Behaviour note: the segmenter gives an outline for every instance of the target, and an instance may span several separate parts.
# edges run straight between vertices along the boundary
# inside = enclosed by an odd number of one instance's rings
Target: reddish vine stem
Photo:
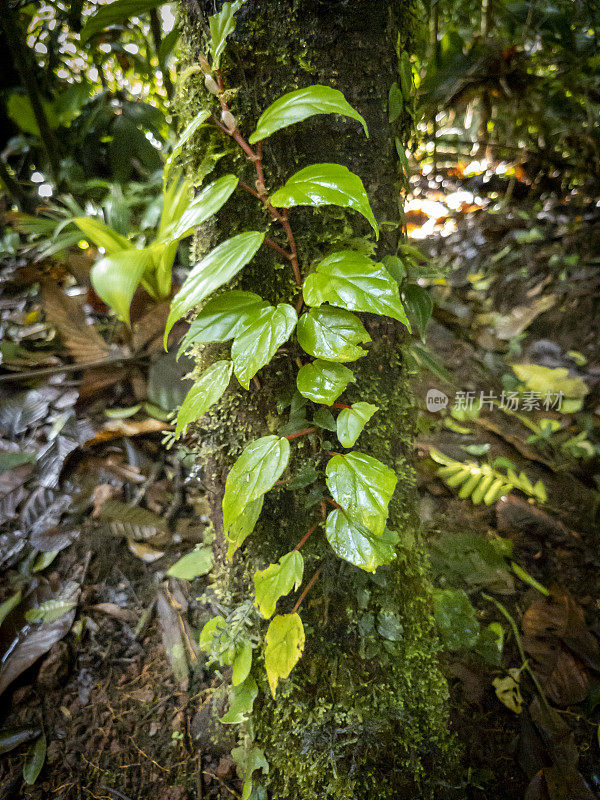
[[[327,502],[334,507],[339,510],[343,510],[341,506],[332,498],[326,496],[325,501]]]
[[[264,242],[269,246],[278,252],[284,257],[290,261],[292,257],[291,254],[279,245],[269,238],[265,237]]]
[[[351,408],[351,406],[346,404],[340,403],[333,403],[331,407],[337,409],[347,409]]]
[[[296,613],[309,591],[317,580],[322,569],[322,567],[319,567],[312,577],[297,601],[291,613]]]
[[[289,441],[293,439],[297,438],[301,436],[316,432],[317,428],[311,427],[310,428],[306,428],[292,434],[290,434],[284,437]]]
[[[304,536],[298,543],[294,549],[295,551],[299,550],[321,523],[320,521],[312,526]]]
[[[224,125],[213,116],[214,123],[223,131],[233,138],[246,155],[248,159],[254,163],[257,177],[256,182],[256,192],[247,185],[240,182],[241,186],[262,201],[272,218],[277,221],[283,226],[289,246],[289,253],[285,256],[290,260],[296,284],[301,287],[302,281],[294,235],[289,222],[287,208],[281,213],[270,203],[264,181],[264,173],[262,159],[262,141],[258,141],[256,153],[245,140],[236,126],[232,131]],[[219,87],[221,91],[219,101],[223,112],[231,113],[227,103],[223,97],[223,82],[220,72],[218,72]]]

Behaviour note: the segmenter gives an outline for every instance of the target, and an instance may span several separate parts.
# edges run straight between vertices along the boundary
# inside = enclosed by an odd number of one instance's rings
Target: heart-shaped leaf
[[[164,339],[166,345],[169,333],[175,323],[190,310],[201,303],[211,292],[228,282],[251,260],[263,242],[264,233],[253,231],[239,234],[220,244],[203,258],[191,271],[183,285],[172,301],[171,308],[167,322]]]
[[[225,47],[227,38],[235,30],[235,24],[234,15],[246,0],[234,0],[234,2],[225,2],[220,12],[209,17],[209,23],[211,39],[211,51],[213,58],[213,69],[218,69],[220,62],[220,57]]]
[[[341,91],[322,85],[313,85],[308,87],[290,92],[279,98],[267,108],[259,118],[256,129],[250,136],[249,142],[253,144],[270,136],[277,131],[288,126],[299,122],[311,116],[319,114],[339,114],[351,117],[361,123],[368,138],[368,131],[366,123],[362,116],[347,102]]]
[[[193,343],[200,343],[223,342],[235,337],[243,325],[248,322],[250,313],[268,307],[268,303],[255,293],[238,290],[233,290],[224,293],[208,301],[196,319],[192,323],[179,348],[178,357]]]
[[[315,402],[327,405],[332,405],[346,388],[348,384],[354,380],[354,375],[352,371],[341,364],[317,360],[300,368],[297,377],[297,388],[301,395]]]
[[[297,315],[295,310],[290,304],[280,304],[276,307],[270,306],[251,310],[236,336],[231,349],[231,356],[233,361],[235,374],[242,386],[248,390],[250,381],[259,369],[269,362],[281,344],[287,341],[293,331],[297,321]]]
[[[191,388],[183,402],[177,416],[175,436],[179,436],[184,433],[190,423],[200,419],[213,404],[219,400],[227,388],[231,377],[233,366],[232,362],[225,360],[215,362],[205,370]]]
[[[271,564],[264,570],[255,572],[254,579],[256,602],[264,618],[268,619],[274,614],[277,602],[281,597],[287,595],[293,588],[297,590],[302,582],[304,566],[303,558],[299,550],[294,550],[282,557],[277,564]]]
[[[395,473],[383,463],[368,455],[355,451],[345,455],[335,455],[329,460],[326,470],[326,483],[333,497],[346,513],[350,520],[359,522],[377,536],[383,533],[388,514],[388,506],[394,492],[397,481]]]
[[[353,251],[341,251],[332,254],[318,264],[315,272],[305,278],[303,289],[304,301],[311,306],[319,306],[325,303],[351,310],[369,312],[394,318],[411,329],[400,299],[398,285],[382,264],[373,261],[363,254]]]
[[[345,448],[349,448],[353,446],[358,438],[364,427],[378,409],[378,407],[366,402],[356,402],[348,409],[343,409],[338,416],[336,422],[338,439]]]
[[[294,174],[285,184],[269,198],[273,206],[287,208],[302,205],[317,207],[325,205],[335,205],[355,210],[367,219],[378,237],[379,229],[373,213],[363,184],[360,178],[346,167],[335,163],[324,163],[311,165]]]
[[[227,477],[223,502],[223,522],[226,529],[251,501],[257,499],[269,491],[282,474],[289,460],[290,446],[287,439],[272,435],[260,438],[247,446],[234,464]]]
[[[211,548],[206,546],[200,546],[195,549],[181,558],[167,570],[167,575],[180,579],[191,580],[195,578],[209,573],[213,565],[213,557]]]
[[[238,184],[238,178],[234,175],[225,175],[203,188],[200,192],[189,204],[178,219],[161,235],[161,240],[168,242],[176,242],[192,234],[195,228],[213,215],[226,203]]]
[[[399,540],[397,534],[386,530],[378,537],[358,522],[349,520],[341,510],[335,509],[328,516],[326,522],[326,537],[336,554],[346,561],[368,572],[375,572],[378,566],[390,563],[395,557],[395,546]]]
[[[301,619],[297,613],[273,617],[266,634],[265,663],[269,684],[274,698],[279,680],[287,678],[301,656],[304,648],[305,638],[304,630]]]
[[[307,313],[301,316],[298,322],[297,333],[298,342],[305,351],[314,357],[336,362],[346,362],[355,360],[367,354],[359,345],[366,342],[370,342],[371,338],[358,317],[350,312],[330,305],[310,309]]]
[[[99,297],[113,309],[121,320],[129,325],[129,315],[132,298],[146,270],[153,267],[155,252],[149,248],[139,250],[131,248],[125,250],[121,250],[96,262],[91,269],[90,276],[93,287]]]
[[[246,505],[240,514],[231,521],[224,531],[225,537],[228,542],[228,551],[227,556],[231,560],[236,551],[253,531],[263,506],[264,496],[262,495],[256,499],[250,502]]]

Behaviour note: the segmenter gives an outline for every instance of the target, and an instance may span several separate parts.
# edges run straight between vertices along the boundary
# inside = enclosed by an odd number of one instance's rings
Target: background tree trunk
[[[414,406],[403,367],[403,328],[392,320],[363,314],[373,340],[368,356],[351,365],[358,379],[341,398],[345,402],[368,400],[380,408],[356,446],[394,468],[400,480],[390,508],[389,527],[401,533],[396,562],[371,576],[337,559],[320,531],[303,546],[307,580],[320,565],[322,573],[300,609],[308,638],[304,656],[272,701],[259,657],[255,656],[256,676],[263,691],[255,703],[252,726],[255,742],[263,748],[270,767],[268,776],[255,776],[276,800],[372,800],[445,796],[437,787],[453,758],[447,728],[447,687],[436,663],[437,642],[432,623],[430,595],[415,506],[415,486],[410,454],[414,423]],[[245,136],[249,135],[260,112],[285,91],[319,82],[337,87],[368,121],[370,138],[351,120],[322,115],[280,132],[264,143],[267,189],[272,191],[299,168],[313,162],[341,162],[362,177],[378,220],[386,222],[376,255],[395,254],[399,232],[397,162],[393,137],[402,132],[387,123],[387,92],[397,76],[397,43],[409,47],[416,20],[410,0],[248,0],[238,14],[237,32],[226,53],[223,66],[226,86],[238,89],[230,105]],[[277,414],[277,401],[294,391],[297,351],[292,346],[259,373],[260,389],[232,391],[203,418],[194,435],[198,464],[210,497],[217,543],[221,532],[221,500],[226,472],[247,442],[276,430],[287,418],[287,411]],[[218,561],[209,595],[214,609],[232,608],[252,597],[251,573],[292,549],[315,520],[319,506],[310,505],[310,488],[289,491],[284,485],[268,493],[259,525],[231,566],[224,558],[222,544],[216,546]],[[370,252],[374,245],[362,218],[332,206],[317,214],[311,209],[294,209],[290,215],[304,272],[332,250],[347,247]],[[196,256],[225,236],[244,230],[264,230],[269,219],[250,195],[238,191],[219,215],[217,227],[200,230],[193,247]],[[238,284],[273,302],[290,301],[296,294],[289,266],[271,250],[263,247]],[[220,133],[202,133],[187,156],[191,176],[201,177],[209,154],[225,150],[216,172],[235,172],[251,186],[255,170]],[[206,19],[221,3],[191,0],[183,5],[185,49],[191,65],[205,49]],[[209,102],[200,75],[180,80],[178,104],[184,121]],[[324,462],[305,439],[293,444],[292,477],[309,461],[323,472]],[[220,345],[197,352],[202,368],[224,354]],[[198,735],[205,735],[209,719],[205,712],[197,722]],[[256,611],[249,616],[257,630],[264,624]],[[283,613],[291,611],[294,600],[281,601]],[[273,227],[268,236],[285,244]],[[213,737],[220,726],[209,725]]]

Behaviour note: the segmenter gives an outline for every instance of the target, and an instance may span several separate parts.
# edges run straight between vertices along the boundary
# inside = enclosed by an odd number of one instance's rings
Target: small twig
[[[51,375],[97,368],[118,363],[124,363],[142,359],[148,356],[133,355],[135,356],[120,356],[92,362],[77,363],[21,372],[17,372],[0,376],[0,382],[24,380]]]
[[[264,242],[269,246],[275,250],[287,259],[292,261],[292,255],[279,245],[269,238],[265,237]]]
[[[294,550],[298,551],[308,539],[321,523],[321,520],[313,525],[299,542],[294,549]]]
[[[309,428],[306,428],[292,434],[290,434],[284,437],[289,441],[304,435],[308,435],[309,434],[314,433],[318,430],[313,427]]]
[[[319,567],[309,582],[300,596],[293,609],[291,613],[296,613],[309,591],[317,580],[322,569],[322,567]]]

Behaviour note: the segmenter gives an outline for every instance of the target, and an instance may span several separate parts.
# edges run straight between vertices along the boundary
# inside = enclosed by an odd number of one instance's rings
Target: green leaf
[[[42,733],[31,746],[28,751],[22,772],[24,781],[29,785],[33,785],[37,779],[43,767],[46,757],[46,737]]]
[[[79,217],[72,220],[80,229],[86,237],[98,247],[104,248],[106,254],[110,256],[122,251],[132,249],[131,243],[123,236],[101,221],[90,218],[83,217]]]
[[[268,303],[255,293],[238,290],[233,290],[224,293],[208,301],[196,319],[191,325],[180,346],[178,357],[193,343],[201,343],[224,342],[235,337],[240,331],[243,325],[247,324],[251,314],[268,307]]]
[[[334,551],[340,558],[368,572],[375,572],[378,566],[389,563],[396,557],[395,546],[398,541],[397,535],[390,531],[385,531],[379,536],[375,535],[361,524],[350,520],[340,509],[334,509],[328,516],[326,522],[326,537]]]
[[[581,377],[570,378],[568,368],[552,368],[531,364],[514,364],[513,369],[519,379],[524,382],[528,390],[545,395],[546,393],[555,394],[561,393],[567,398],[582,399],[590,391]]]
[[[388,120],[390,124],[396,121],[401,116],[404,104],[404,100],[401,89],[395,81],[390,88],[388,100]]]
[[[213,364],[204,371],[189,391],[178,412],[175,433],[176,437],[184,434],[189,424],[201,418],[212,405],[219,400],[229,385],[233,367],[232,361],[220,360]]]
[[[319,407],[313,415],[313,424],[330,431],[335,432],[337,429],[336,421],[331,412],[327,409],[323,407]]]
[[[168,335],[174,324],[190,310],[201,303],[211,292],[228,282],[251,260],[263,242],[264,233],[253,231],[239,234],[226,240],[205,256],[191,271],[183,285],[172,301],[170,313],[167,321],[164,340],[166,345]]]
[[[232,681],[233,686],[238,686],[246,680],[250,672],[252,663],[252,648],[248,641],[243,641],[237,650],[233,664]]]
[[[279,680],[287,678],[301,656],[304,648],[305,636],[301,618],[297,613],[274,617],[270,624],[266,634],[265,663],[270,689],[274,699]]]
[[[271,564],[264,570],[255,572],[254,579],[256,602],[264,618],[268,619],[274,614],[277,602],[281,597],[287,595],[293,588],[297,590],[302,582],[304,566],[303,557],[299,551],[295,550],[281,557],[277,564]]]
[[[211,114],[210,110],[202,109],[191,121],[184,129],[174,146],[172,152],[165,165],[163,180],[165,183],[169,172],[181,153],[184,147],[197,130],[204,124]]]
[[[326,483],[334,498],[351,520],[358,521],[374,534],[379,536],[383,533],[388,514],[388,505],[394,492],[397,481],[395,473],[380,461],[368,455],[355,451],[345,455],[336,455],[329,460],[326,470]]]
[[[335,205],[352,209],[363,215],[369,221],[378,239],[379,230],[361,179],[344,166],[332,163],[325,163],[311,165],[294,174],[285,184],[269,198],[273,206],[287,208],[302,205],[317,207],[325,205]]]
[[[348,409],[343,409],[337,417],[337,436],[339,441],[345,448],[349,448],[353,446],[358,438],[364,427],[378,409],[378,407],[366,402],[356,402]]]
[[[154,261],[154,252],[148,248],[140,250],[130,248],[101,259],[93,265],[90,275],[92,285],[100,298],[112,308],[120,319],[129,325],[129,314],[132,298],[146,270],[152,266]]]
[[[480,633],[480,625],[475,616],[475,611],[465,591],[461,589],[436,589],[433,594],[434,608],[434,614],[441,638],[445,646],[452,650],[458,650],[471,649],[477,643]]]
[[[288,340],[297,322],[297,315],[295,310],[290,304],[280,304],[276,307],[270,306],[251,310],[235,337],[231,351],[235,374],[242,386],[248,390],[250,381],[257,371],[268,363],[281,345]]]
[[[370,336],[357,316],[343,309],[330,306],[323,306],[310,309],[307,313],[301,316],[298,322],[297,335],[298,341],[303,349],[313,357],[338,362],[346,362],[355,360],[367,354],[359,345],[372,340]]]
[[[179,219],[161,235],[161,241],[176,242],[192,234],[196,227],[213,215],[226,203],[238,184],[238,178],[234,175],[225,175],[207,186],[192,200]]]
[[[225,715],[219,719],[224,724],[241,724],[247,720],[252,711],[253,705],[258,693],[258,687],[256,681],[252,676],[248,676],[240,685],[234,684],[230,693],[230,704],[229,709]]]
[[[75,600],[49,600],[42,603],[39,606],[32,608],[25,612],[25,619],[29,622],[51,623],[58,619],[72,610],[77,604]]]
[[[10,612],[17,606],[21,599],[22,593],[20,589],[10,596],[10,597],[0,604],[0,625],[1,625]]]
[[[222,616],[218,615],[209,620],[204,626],[200,634],[199,641],[199,646],[201,650],[210,653],[214,651],[220,638],[226,627],[226,621]]]
[[[315,402],[330,405],[334,403],[350,382],[354,381],[354,375],[352,371],[341,364],[321,360],[317,360],[300,368],[297,377],[297,388],[301,395]]]
[[[224,530],[225,537],[228,542],[228,550],[227,557],[231,560],[236,551],[253,531],[263,506],[264,496],[261,496],[247,504],[242,511]]]
[[[412,67],[410,61],[410,54],[405,50],[401,53],[399,68],[402,91],[407,98],[410,94],[412,89]]]
[[[227,477],[223,502],[223,521],[226,528],[240,514],[248,504],[268,492],[280,477],[288,463],[290,451],[290,446],[287,439],[272,435],[263,437],[249,444],[234,464]]]
[[[213,557],[211,548],[206,546],[197,546],[193,551],[180,558],[175,564],[171,566],[167,572],[168,576],[186,580],[192,580],[197,577],[208,574],[212,568],[213,564]]]
[[[362,116],[347,102],[341,91],[323,85],[314,85],[290,92],[279,98],[267,108],[259,118],[256,129],[249,138],[250,145],[270,136],[277,131],[288,126],[302,121],[311,116],[319,114],[339,114],[351,117],[361,123],[368,138],[368,131],[366,123]]]
[[[381,263],[374,262],[366,256],[354,251],[341,251],[332,254],[319,263],[315,272],[307,276],[304,282],[303,291],[305,302],[311,306],[320,306],[325,303],[350,310],[369,312],[391,317],[402,323],[410,330],[410,325],[400,299],[398,285]]]
[[[415,323],[422,340],[424,340],[426,328],[433,311],[433,301],[427,289],[417,284],[407,284],[402,289],[402,294],[409,313]]]
[[[81,45],[85,44],[92,36],[115,24],[127,23],[131,18],[146,13],[163,4],[166,0],[114,0],[114,2],[107,3],[96,7],[95,13],[89,17],[79,35]]]
[[[213,69],[218,69],[220,62],[220,57],[225,47],[227,38],[235,30],[235,24],[234,15],[241,7],[245,0],[234,0],[234,2],[225,2],[220,12],[209,17],[209,21],[211,40],[211,51],[213,58]]]

